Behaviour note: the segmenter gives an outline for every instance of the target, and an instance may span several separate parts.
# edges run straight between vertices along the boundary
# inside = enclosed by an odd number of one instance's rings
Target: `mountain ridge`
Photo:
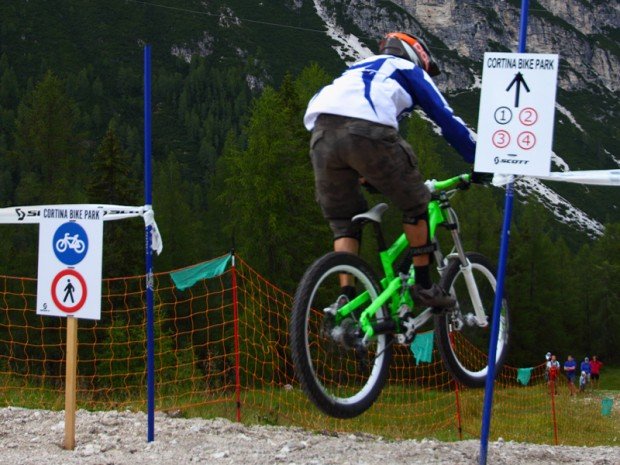
[[[584,231],[589,235],[593,237],[601,235],[604,229],[601,222],[591,217],[584,211],[574,206],[551,187],[537,179],[529,177],[517,178],[516,189],[522,196],[533,195],[558,219],[564,222],[573,224],[577,229]],[[355,35],[346,33],[343,28],[339,27],[334,19],[336,15],[330,16],[325,5],[331,3],[318,0],[313,0],[318,15],[324,20],[328,30],[327,34],[341,44],[334,47],[342,58],[351,61],[366,57],[372,53]],[[556,102],[556,109],[576,128],[583,134],[584,130],[569,109]],[[423,10],[416,8],[419,4],[437,4],[442,2],[418,2],[410,0],[393,2],[401,5],[407,12],[412,11],[419,13],[424,16]],[[552,158],[553,166],[562,171],[570,171],[569,164],[560,156],[554,152]],[[480,89],[481,75],[472,69],[473,83],[465,88],[453,89],[457,91]],[[609,86],[609,75],[605,75],[601,85],[612,92],[614,91],[613,86]],[[569,79],[565,79],[558,85],[575,89],[575,83]],[[448,1],[443,2],[444,10],[455,9],[455,2]],[[450,81],[442,83],[439,79],[439,85],[444,91],[451,86]],[[445,27],[449,27],[451,21],[445,21],[445,17],[437,23]],[[440,15],[433,16],[429,14],[427,18],[441,18]],[[612,155],[610,158],[619,166],[616,159]],[[557,2],[546,2],[553,5]],[[437,127],[436,132],[440,133]]]
[[[142,46],[147,42],[153,45],[155,66],[175,68],[176,62],[191,63],[194,56],[207,57],[211,66],[243,65],[247,87],[255,93],[267,85],[278,85],[287,73],[296,74],[310,63],[316,62],[335,75],[349,62],[376,50],[377,41],[386,30],[403,29],[424,36],[444,69],[437,82],[456,112],[474,129],[477,122],[482,52],[487,51],[515,51],[518,34],[520,6],[519,0],[490,1],[424,0],[285,0],[281,1],[251,0],[167,0],[159,2],[120,0],[91,4],[65,0],[54,6],[17,0],[0,4],[3,24],[0,46],[24,81],[41,75],[45,67],[60,69],[69,75],[76,73],[87,63],[91,68],[118,66],[119,70],[109,69],[110,74],[118,73],[119,87],[128,86],[122,79],[123,69],[140,62]],[[557,97],[553,170],[616,169],[620,164],[617,142],[620,138],[617,122],[619,62],[618,29],[620,7],[617,2],[540,0],[531,2],[527,51],[560,53],[562,64]],[[523,198],[532,192],[557,216],[592,236],[600,235],[603,223],[620,221],[620,194],[617,189],[543,183],[539,181],[525,185],[520,180],[517,187]],[[570,209],[574,220],[564,218]],[[126,90],[134,91],[138,82]]]

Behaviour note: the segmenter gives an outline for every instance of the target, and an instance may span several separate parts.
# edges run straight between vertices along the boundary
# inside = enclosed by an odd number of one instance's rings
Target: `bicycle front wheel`
[[[366,411],[378,397],[385,383],[392,354],[391,334],[378,334],[368,345],[363,345],[358,318],[364,308],[357,309],[342,319],[333,316],[328,310],[335,303],[340,294],[340,274],[347,274],[354,278],[357,295],[367,292],[371,302],[380,294],[381,288],[372,269],[358,256],[341,252],[332,252],[317,260],[306,272],[302,278],[295,294],[290,325],[290,346],[296,375],[305,393],[314,404],[325,413],[336,418],[352,418]],[[376,316],[376,321],[387,320],[389,313],[385,307],[381,307]]]
[[[468,387],[481,387],[485,385],[488,368],[488,356],[496,286],[496,272],[490,261],[483,255],[476,253],[466,253],[467,257],[471,265],[474,279],[486,318],[486,322],[476,319],[472,297],[469,292],[459,260],[452,260],[442,277],[440,285],[456,298],[457,304],[453,310],[435,316],[435,327],[440,353],[446,367],[455,379]],[[509,333],[509,312],[507,302],[503,299],[500,313],[499,334],[496,350],[496,374],[500,371],[508,351]]]

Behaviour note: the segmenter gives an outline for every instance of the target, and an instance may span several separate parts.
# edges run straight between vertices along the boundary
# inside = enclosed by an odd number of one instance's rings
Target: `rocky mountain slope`
[[[195,56],[208,57],[214,67],[242,63],[246,68],[245,82],[255,93],[268,83],[277,87],[286,73],[295,74],[314,61],[335,75],[348,63],[373,52],[382,34],[389,30],[408,30],[423,37],[432,49],[443,71],[436,81],[457,113],[475,130],[478,117],[482,57],[485,51],[517,51],[521,2],[517,0],[211,0],[168,0],[157,2],[146,0],[111,0],[107,2],[85,2],[66,0],[57,3],[11,0],[0,3],[0,52],[6,56],[25,86],[29,79],[40,79],[38,70],[50,67],[69,74],[78,73],[87,65],[101,73],[112,76],[125,66],[132,69],[140,62],[143,43],[152,43],[157,67],[174,68],[179,59],[190,63]],[[553,170],[617,169],[620,165],[618,113],[620,64],[620,2],[605,0],[530,0],[527,52],[536,53],[559,53],[561,61],[556,110]],[[531,178],[518,181],[518,191],[525,195],[532,193],[562,220],[593,236],[600,234],[604,223],[620,221],[620,190],[616,188],[544,183]]]
[[[620,3],[574,0],[570,1],[543,0],[531,2],[528,19],[527,51],[533,53],[560,53],[561,67],[558,79],[559,92],[556,110],[556,139],[562,137],[564,144],[556,144],[552,171],[591,169],[614,169],[620,166],[617,138],[619,133],[617,124],[620,59],[617,39],[620,22]],[[351,1],[314,0],[315,10],[328,27],[328,35],[339,43],[335,47],[342,58],[350,62],[372,52],[365,44],[373,44],[384,31],[402,29],[418,34],[427,40],[440,61],[444,73],[436,79],[439,87],[449,95],[470,94],[476,99],[479,91],[482,59],[485,51],[517,51],[520,22],[520,1],[398,0],[387,2],[381,0]],[[603,231],[602,221],[617,220],[619,196],[614,188],[567,188],[556,183],[550,187],[533,178],[520,178],[516,189],[523,195],[534,195],[562,221],[595,236]],[[594,191],[611,202],[596,211],[574,204],[574,199]],[[577,147],[566,142],[580,140]],[[477,119],[468,118],[470,125]]]

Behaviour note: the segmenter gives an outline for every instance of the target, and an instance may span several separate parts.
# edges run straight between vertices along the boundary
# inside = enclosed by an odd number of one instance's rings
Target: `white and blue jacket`
[[[310,101],[304,117],[304,125],[308,130],[312,130],[318,115],[324,113],[358,118],[398,128],[398,120],[411,113],[417,104],[440,127],[443,136],[459,153],[467,161],[473,164],[475,153],[475,143],[468,129],[462,120],[455,115],[429,76],[422,68],[407,60],[390,55],[376,55],[355,63],[329,85],[320,90]]]

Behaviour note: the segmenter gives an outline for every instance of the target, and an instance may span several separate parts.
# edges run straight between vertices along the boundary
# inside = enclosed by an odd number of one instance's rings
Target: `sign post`
[[[63,446],[64,449],[71,450],[75,449],[75,422],[76,400],[77,370],[77,319],[70,315],[67,319],[66,361],[65,399],[65,424]]]
[[[75,447],[75,427],[77,368],[77,319],[82,318],[99,320],[101,312],[101,280],[103,247],[102,243],[104,210],[90,205],[55,205],[41,208],[39,223],[39,257],[37,283],[37,315],[67,317],[65,399],[65,425],[63,447],[72,451]]]
[[[508,254],[511,220],[514,197],[512,182],[509,182],[506,187],[504,219],[503,219],[495,299],[494,304],[488,355],[488,368],[485,389],[481,430],[479,464],[486,465],[487,459],[494,386],[496,371],[496,358],[499,329],[500,310],[503,298],[504,283]],[[489,155],[485,150],[490,142],[498,150],[510,149],[510,138],[516,134],[517,144],[521,151],[514,151],[512,157],[509,153],[497,152],[492,157],[494,166],[502,168],[484,169],[483,172],[492,172],[498,174],[510,174],[502,167],[511,165],[520,166],[526,163],[509,163],[499,162],[503,158],[510,160],[531,160],[529,156],[524,156],[524,151],[533,149],[532,144],[533,140],[521,135],[520,126],[509,130],[493,126],[493,122],[483,121],[481,126],[488,130],[490,123],[491,135],[490,141],[487,133],[486,140],[481,140],[480,135],[478,140],[475,167],[483,166],[489,162]],[[505,92],[509,92],[514,88],[513,100],[507,100],[508,105],[498,105],[493,112],[493,119],[498,126],[505,126],[510,122],[507,112],[501,113],[509,108],[511,101],[515,110],[525,103],[522,99],[522,91],[531,92],[531,88],[525,83],[524,72],[518,71],[506,85]],[[529,0],[522,0],[519,37],[519,54],[525,53]],[[538,118],[531,113],[518,119],[522,125],[529,126],[523,122],[535,121],[530,126],[537,123]],[[478,147],[480,143],[480,160],[479,162]],[[509,173],[517,174],[519,170],[514,170]],[[552,93],[555,101],[555,85]],[[496,155],[499,163],[494,162]],[[549,146],[549,158],[552,153]],[[500,102],[505,101],[506,95]],[[527,107],[534,108],[534,104]],[[501,106],[508,107],[502,110]],[[555,71],[557,77],[557,65]]]
[[[64,447],[72,450],[75,446],[75,424],[77,364],[77,318],[100,319],[101,307],[101,280],[103,221],[118,220],[140,216],[144,219],[147,236],[147,245],[159,254],[164,248],[151,205],[139,206],[85,204],[81,205],[57,205],[23,206],[0,208],[0,224],[39,224],[39,266],[37,284],[37,314],[67,317],[65,417],[65,434]],[[149,305],[152,313],[153,294],[151,273]]]

